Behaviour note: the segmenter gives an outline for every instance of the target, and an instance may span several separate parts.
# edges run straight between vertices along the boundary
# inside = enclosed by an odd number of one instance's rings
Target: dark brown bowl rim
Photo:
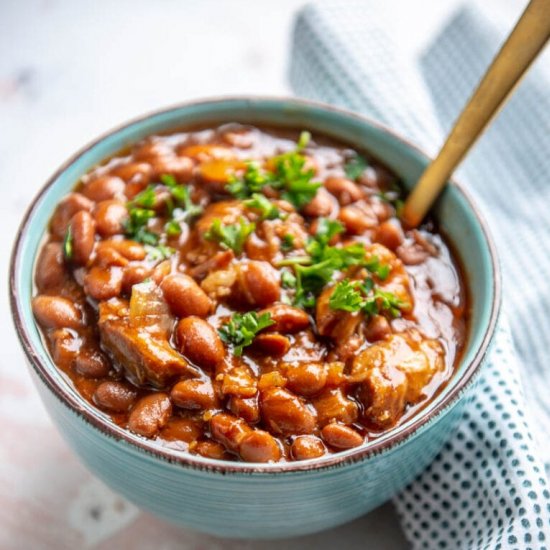
[[[428,160],[430,156],[418,147],[387,127],[365,116],[343,108],[317,101],[289,96],[258,96],[254,95],[236,96],[231,95],[189,101],[152,111],[121,124],[104,133],[80,149],[61,165],[46,182],[34,198],[23,217],[11,255],[9,272],[10,304],[14,323],[18,337],[29,362],[40,379],[61,402],[88,423],[116,441],[122,441],[156,458],[200,470],[218,473],[262,474],[266,475],[278,473],[316,471],[341,466],[359,461],[392,449],[415,435],[419,430],[437,416],[454,405],[470,385],[474,381],[494,335],[501,304],[501,276],[496,248],[485,221],[468,193],[453,178],[450,182],[462,195],[474,215],[488,246],[493,274],[494,295],[489,322],[481,343],[473,359],[466,367],[459,380],[430,412],[420,411],[406,426],[398,427],[383,441],[376,440],[349,451],[332,455],[324,459],[314,459],[305,461],[255,465],[239,462],[233,463],[204,458],[162,447],[117,426],[97,412],[82,399],[65,393],[55,380],[35,349],[23,321],[23,315],[18,302],[16,284],[21,242],[27,231],[28,222],[42,197],[59,176],[80,157],[103,140],[127,127],[144,121],[151,117],[188,107],[235,101],[287,102],[324,110],[355,119],[372,126],[389,135]]]

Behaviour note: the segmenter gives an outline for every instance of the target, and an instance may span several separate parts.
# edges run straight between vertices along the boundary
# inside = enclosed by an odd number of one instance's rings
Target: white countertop
[[[251,0],[223,1],[129,0],[103,1],[37,0],[0,0],[0,174],[2,234],[0,259],[2,271],[6,275],[12,242],[25,208],[47,177],[72,153],[101,132],[143,112],[188,99],[231,93],[290,94],[285,76],[289,34],[293,15],[303,0],[277,0],[269,3]],[[179,529],[138,511],[89,474],[54,429],[32,385],[12,327],[5,289],[0,293],[2,337],[0,362],[0,547],[4,549],[147,548],[170,549],[279,548],[282,543],[236,542],[224,541]],[[386,505],[359,520],[326,533],[283,542],[285,548],[331,548],[344,544],[346,548],[406,548],[392,505]],[[435,24],[456,2],[452,1],[443,8],[434,0],[429,0],[434,9],[431,18],[404,35],[414,48],[421,46],[424,26]],[[413,8],[402,1],[396,22],[405,24]]]

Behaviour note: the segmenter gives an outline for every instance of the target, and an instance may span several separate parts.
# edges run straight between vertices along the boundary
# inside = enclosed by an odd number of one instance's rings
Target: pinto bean
[[[122,288],[125,293],[130,293],[133,286],[142,282],[146,279],[151,276],[151,269],[141,264],[135,265],[129,265],[124,269],[122,279]]]
[[[146,252],[143,245],[135,241],[127,239],[109,239],[101,241],[98,245],[98,249],[103,248],[109,248],[115,251],[125,258],[130,261],[140,261],[146,258]]]
[[[79,211],[72,219],[70,224],[72,235],[72,245],[73,247],[71,260],[76,264],[82,266],[86,265],[94,248],[95,240],[95,222],[90,213],[86,211]]]
[[[81,351],[75,359],[74,364],[75,371],[84,376],[90,378],[100,378],[108,375],[110,371],[111,367],[107,358],[101,351],[94,349],[86,349]]]
[[[196,421],[187,418],[171,417],[160,433],[161,438],[167,441],[182,441],[186,443],[190,443],[197,440],[202,435],[202,430]]]
[[[145,185],[149,182],[152,176],[153,170],[150,164],[143,162],[131,162],[129,163],[119,164],[111,170],[111,175],[119,177],[127,183],[137,183]]]
[[[316,415],[295,395],[287,390],[282,388],[274,387],[261,392],[260,401],[261,414],[265,425],[269,427],[270,431],[279,434],[308,434],[314,431],[316,427]]]
[[[171,274],[172,270],[172,263],[170,260],[166,260],[156,265],[151,276],[154,282],[159,286],[167,276]]]
[[[160,158],[174,156],[175,154],[173,149],[164,141],[152,139],[137,146],[133,151],[133,157],[135,160],[149,162],[153,161]]]
[[[327,370],[325,364],[319,363],[306,363],[295,366],[290,366],[285,370],[285,374],[288,381],[287,386],[290,390],[300,395],[306,396],[310,396],[314,395],[323,389],[327,380]]]
[[[337,421],[346,424],[351,424],[356,421],[359,415],[359,407],[355,402],[347,398],[341,388],[324,390],[320,395],[313,399],[313,405],[317,411],[319,424],[322,426],[332,421]]]
[[[204,410],[218,408],[219,404],[212,383],[210,379],[189,379],[176,383],[171,391],[170,397],[174,404],[184,409],[199,410]]]
[[[269,313],[270,317],[274,324],[267,328],[266,330],[282,333],[294,333],[308,328],[310,324],[310,320],[308,314],[304,311],[298,308],[284,304],[277,304],[261,311],[260,314]]]
[[[137,393],[122,382],[112,381],[105,381],[99,385],[94,393],[93,398],[94,403],[104,410],[121,413],[129,410],[134,403],[137,396]]]
[[[363,193],[359,186],[349,179],[340,177],[328,177],[324,184],[325,188],[332,194],[337,197],[340,204],[344,206],[359,200],[363,197]]]
[[[164,278],[161,285],[164,297],[175,315],[179,317],[186,317],[192,315],[204,318],[209,314],[212,308],[212,303],[206,294],[192,278],[183,274],[173,274]]]
[[[242,366],[231,368],[228,372],[223,375],[221,390],[222,394],[227,395],[232,395],[246,398],[256,396],[257,388],[257,382],[250,369],[244,365]]]
[[[167,424],[172,412],[172,406],[169,397],[164,393],[153,393],[142,398],[136,403],[131,412],[128,421],[128,428],[133,432],[139,435],[150,438],[154,437],[158,432],[162,428]]]
[[[72,329],[60,328],[54,330],[48,335],[51,347],[52,357],[56,364],[65,368],[70,366],[77,356],[81,341]]]
[[[373,240],[385,246],[391,250],[396,250],[402,243],[404,239],[403,229],[397,224],[390,221],[386,221],[378,226],[374,232]]]
[[[84,289],[87,294],[93,298],[100,301],[107,300],[111,298],[119,296],[122,289],[122,271],[119,267],[107,268],[102,268],[94,265],[84,277]]]
[[[306,216],[315,217],[326,217],[330,215],[336,207],[336,201],[325,188],[320,188],[313,199],[301,210]]]
[[[163,156],[152,161],[151,164],[153,171],[153,177],[159,177],[165,174],[170,174],[180,183],[186,183],[190,181],[193,175],[194,167],[194,163],[189,157]]]
[[[345,226],[347,233],[354,235],[359,235],[365,232],[366,230],[375,228],[378,224],[378,220],[374,213],[367,207],[361,208],[355,205],[352,205],[341,208],[338,218]]]
[[[228,449],[233,451],[237,450],[241,442],[246,435],[252,432],[252,430],[243,419],[239,418],[227,413],[217,413],[210,421],[210,427],[212,438],[223,444]]]
[[[91,201],[82,194],[74,192],[69,194],[57,207],[52,217],[50,224],[50,230],[52,234],[56,239],[61,240],[64,238],[68,225],[72,217],[78,212],[82,210],[90,212],[93,207],[93,202]]]
[[[217,442],[209,440],[199,441],[192,449],[193,452],[207,458],[218,459],[216,460],[228,459],[229,456],[225,449],[223,445]]]
[[[206,321],[196,316],[191,316],[180,320],[177,325],[175,333],[179,351],[192,362],[203,368],[214,369],[215,366],[222,361],[225,355],[225,349],[215,329]]]
[[[374,315],[369,321],[366,328],[365,336],[369,342],[374,342],[382,340],[388,336],[392,333],[391,327],[389,322],[384,316],[380,315]]]
[[[242,459],[247,462],[265,463],[270,462],[276,462],[280,460],[282,454],[280,445],[272,435],[262,430],[255,430],[244,436],[240,443],[239,449],[239,453]]]
[[[106,200],[97,204],[94,212],[94,216],[96,223],[98,233],[105,237],[107,237],[122,233],[124,229],[124,222],[128,217],[128,213],[126,205],[122,202],[117,200]]]
[[[45,328],[59,329],[60,328],[71,328],[76,329],[81,326],[81,315],[79,311],[71,301],[60,296],[56,296],[38,295],[32,299],[32,307],[33,313],[39,324]]]
[[[248,424],[256,424],[260,418],[260,414],[257,395],[249,398],[244,398],[237,396],[231,396],[228,403],[228,407],[231,412],[237,416],[243,418]]]
[[[35,273],[35,282],[39,291],[43,291],[61,286],[67,280],[67,273],[63,258],[63,252],[61,243],[54,242],[50,242],[43,247],[38,258]]]
[[[365,441],[362,435],[352,428],[336,423],[332,423],[327,425],[320,431],[325,442],[336,449],[348,449],[356,447],[360,445]]]
[[[277,271],[267,262],[263,261],[252,261],[238,265],[238,285],[240,298],[252,305],[261,307],[269,305],[278,300],[280,296],[279,276]]]
[[[287,337],[277,333],[262,333],[255,337],[253,344],[253,349],[267,355],[275,357],[282,357],[287,353],[291,345],[290,341]]]
[[[123,194],[125,189],[125,182],[120,178],[115,176],[105,175],[94,179],[82,187],[82,194],[93,201],[98,202],[115,198]]]
[[[310,435],[303,435],[294,439],[290,449],[291,457],[295,460],[304,460],[316,458],[322,456],[326,453],[326,449],[323,443],[318,437]]]

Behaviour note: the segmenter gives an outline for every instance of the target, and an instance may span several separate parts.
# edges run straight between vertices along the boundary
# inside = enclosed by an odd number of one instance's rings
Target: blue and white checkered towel
[[[550,325],[550,82],[536,66],[459,171],[459,176],[476,198],[492,228],[503,265],[505,313],[487,367],[459,430],[430,467],[394,500],[406,535],[414,548],[550,548],[550,497],[544,465],[550,458],[550,367],[546,358]],[[331,102],[362,112],[397,130],[433,154],[500,45],[505,31],[494,28],[482,11],[469,5],[459,10],[423,54],[409,60],[385,31],[383,2],[354,0],[330,0],[305,7],[299,14],[294,29],[290,78],[294,91],[299,95]]]

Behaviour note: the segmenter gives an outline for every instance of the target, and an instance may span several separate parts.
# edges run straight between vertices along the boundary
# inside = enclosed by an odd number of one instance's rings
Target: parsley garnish
[[[369,260],[365,261],[365,266],[369,271],[377,276],[381,280],[385,280],[389,275],[391,269],[389,264],[384,264],[380,263],[378,256],[374,255]]]
[[[368,167],[368,163],[366,159],[357,154],[345,164],[344,170],[347,178],[355,181],[363,174],[364,170]]]
[[[165,245],[160,244],[156,246],[145,245],[145,251],[146,249],[148,259],[155,261],[159,261],[164,260],[170,257],[174,254],[175,250],[172,248]]]
[[[257,162],[252,161],[247,163],[245,173],[239,178],[234,175],[231,177],[229,182],[226,186],[226,190],[235,197],[241,199],[249,197],[255,193],[260,193],[265,185],[269,184],[271,180],[271,174],[262,170]]]
[[[269,200],[265,195],[258,193],[253,193],[251,198],[244,201],[244,205],[248,208],[258,211],[262,220],[266,219],[271,220],[276,219],[281,217],[281,213],[278,207]]]
[[[355,312],[362,311],[370,316],[382,313],[386,313],[393,317],[398,317],[401,313],[401,309],[405,304],[394,294],[376,287],[372,279],[368,278],[365,282],[344,280],[338,283],[330,297],[329,302],[330,308],[334,310],[341,310],[349,312]]]
[[[274,324],[269,313],[264,313],[260,315],[253,311],[242,314],[234,313],[228,323],[217,329],[222,341],[233,346],[233,354],[237,356],[242,356],[243,348],[249,346],[260,331]]]
[[[189,189],[186,185],[178,184],[174,176],[169,174],[165,174],[160,177],[161,181],[169,190],[173,199],[180,208],[174,209],[170,207],[170,215],[174,215],[177,210],[183,210],[182,215],[178,216],[178,219],[184,219],[188,220],[201,214],[203,210],[201,206],[193,203],[190,196]]]
[[[255,223],[248,223],[242,216],[237,224],[228,225],[224,225],[219,218],[214,219],[212,224],[209,229],[204,235],[206,239],[217,242],[224,248],[231,249],[238,254],[241,253],[245,242],[248,237],[255,229]]]
[[[264,187],[268,185],[273,188],[281,191],[281,197],[289,202],[299,209],[309,203],[314,197],[321,183],[311,181],[314,175],[314,171],[305,169],[306,159],[302,152],[312,136],[307,132],[302,132],[300,136],[295,149],[272,158],[273,171],[263,170],[256,162],[248,162],[244,174],[240,177],[232,176],[225,189],[237,198],[244,199],[256,193],[261,193]]]
[[[63,255],[67,261],[71,261],[73,256],[73,240],[72,229],[70,225],[67,228],[63,242]]]
[[[284,270],[281,274],[281,281],[283,288],[295,288],[296,286],[296,278],[290,271]]]
[[[150,245],[156,245],[159,239],[157,234],[152,232],[147,229],[148,221],[156,215],[155,211],[147,208],[134,207],[131,202],[128,210],[129,216],[124,224],[124,228],[126,235],[136,241]]]
[[[388,277],[391,266],[380,263],[379,258],[374,256],[367,260],[365,256],[367,251],[362,243],[353,243],[346,246],[333,246],[329,244],[333,237],[345,231],[342,225],[339,221],[323,218],[319,218],[316,234],[308,239],[305,249],[307,255],[285,258],[277,263],[277,267],[288,266],[293,266],[296,280],[293,286],[295,289],[294,304],[301,307],[313,307],[315,303],[315,298],[332,279],[335,272],[344,270],[352,266],[362,266],[382,280]]]
[[[287,252],[294,249],[294,236],[291,234],[286,234],[282,237],[281,242],[281,249],[285,252]]]

